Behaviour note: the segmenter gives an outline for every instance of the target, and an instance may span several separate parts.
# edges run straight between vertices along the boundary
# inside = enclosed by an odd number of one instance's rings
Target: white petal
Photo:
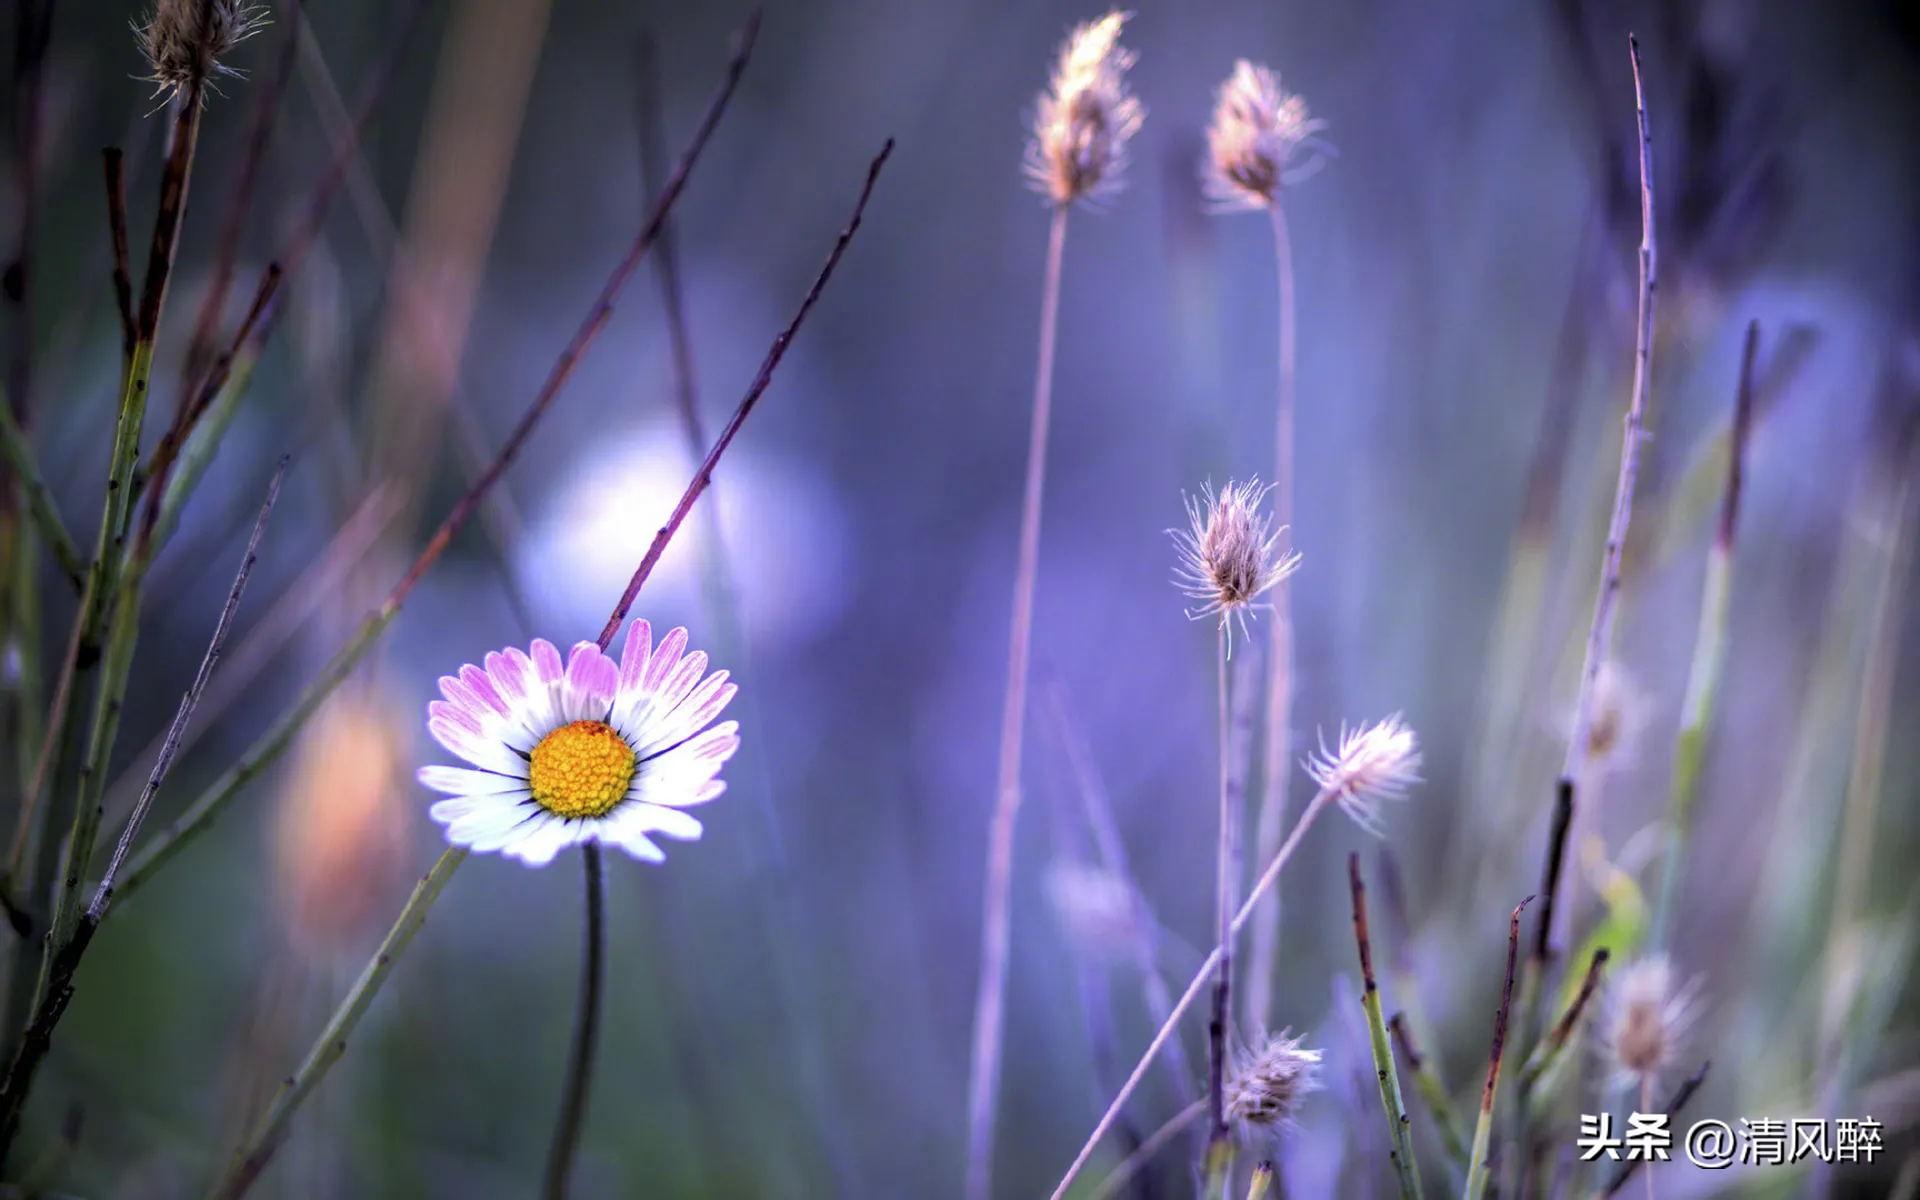
[[[700,821],[688,814],[675,809],[644,803],[628,805],[621,823],[644,833],[655,833],[678,840],[689,841],[698,840],[704,830]]]
[[[502,852],[508,856],[517,858],[530,866],[543,866],[552,861],[559,851],[573,842],[578,827],[566,821],[552,817],[502,847]]]
[[[620,823],[602,824],[597,831],[598,838],[604,844],[617,846],[639,861],[657,863],[665,860],[664,851],[646,836],[645,831],[636,827],[630,828]]]
[[[526,780],[524,768],[516,775],[446,766],[435,765],[420,768],[416,776],[422,785],[446,795],[460,796],[473,795],[493,795],[509,792],[526,790]]]
[[[467,829],[485,821],[475,821],[483,814],[493,814],[502,822],[508,821],[521,804],[531,800],[530,794],[523,791],[517,794],[479,795],[457,796],[436,801],[429,807],[429,815],[435,821],[445,826],[463,822]]]

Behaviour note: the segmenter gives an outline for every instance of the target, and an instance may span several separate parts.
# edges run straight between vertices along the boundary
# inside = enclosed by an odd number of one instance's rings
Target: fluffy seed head
[[[1285,1031],[1262,1038],[1257,1046],[1240,1045],[1234,1048],[1230,1074],[1223,1088],[1224,1109],[1229,1122],[1242,1137],[1275,1136],[1292,1124],[1304,1096],[1317,1089],[1321,1051],[1304,1048],[1301,1039]]]
[[[1402,799],[1411,785],[1419,781],[1421,758],[1416,735],[1397,713],[1375,724],[1341,731],[1336,747],[1330,751],[1322,739],[1318,753],[1309,757],[1304,764],[1310,776],[1324,789],[1333,792],[1338,803],[1356,823],[1377,836],[1381,831],[1380,805],[1385,801]]]
[[[1178,558],[1174,581],[1179,590],[1201,604],[1187,613],[1191,620],[1215,615],[1224,629],[1238,621],[1244,634],[1248,615],[1263,594],[1286,579],[1299,567],[1300,554],[1280,551],[1279,543],[1286,527],[1275,525],[1272,515],[1261,513],[1261,505],[1271,488],[1255,478],[1242,482],[1230,481],[1217,495],[1210,484],[1203,485],[1199,495],[1185,498],[1189,529],[1168,531],[1175,540]]]
[[[1127,159],[1127,144],[1142,124],[1145,109],[1127,89],[1125,77],[1136,56],[1119,45],[1118,38],[1129,15],[1118,10],[1074,28],[1062,45],[1049,87],[1038,97],[1024,167],[1031,184],[1058,206],[1106,195],[1118,189]]]
[[[238,74],[233,68],[223,65],[219,59],[268,23],[265,7],[236,0],[158,0],[145,25],[134,27],[150,68],[149,79],[161,93],[183,94],[194,80],[207,81],[219,74]]]
[[[1697,1011],[1698,984],[1676,985],[1671,964],[1664,956],[1656,955],[1637,960],[1618,975],[1610,994],[1607,1018],[1600,1038],[1618,1081],[1634,1083],[1654,1082],[1676,1064]]]
[[[1326,122],[1311,117],[1302,97],[1284,91],[1274,70],[1243,60],[1237,61],[1230,77],[1220,86],[1208,135],[1209,152],[1204,178],[1207,195],[1224,207],[1259,208],[1270,206],[1283,185],[1308,178],[1320,168],[1331,149],[1317,135]]]

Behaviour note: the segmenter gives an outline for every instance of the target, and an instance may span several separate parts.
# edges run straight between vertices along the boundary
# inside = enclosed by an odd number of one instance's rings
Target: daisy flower
[[[515,646],[486,655],[484,669],[470,664],[438,681],[443,698],[428,705],[428,727],[437,742],[471,766],[429,766],[418,771],[420,783],[448,796],[429,809],[451,843],[482,852],[497,851],[538,867],[566,847],[596,840],[653,863],[665,858],[654,837],[697,840],[703,826],[684,809],[715,799],[726,787],[715,775],[738,748],[737,721],[712,724],[737,691],[725,670],[707,674],[705,652],[686,653],[687,631],[676,627],[655,646],[645,619],[630,624],[619,662],[588,641],[575,644],[565,661],[552,643],[537,638],[526,653]]]

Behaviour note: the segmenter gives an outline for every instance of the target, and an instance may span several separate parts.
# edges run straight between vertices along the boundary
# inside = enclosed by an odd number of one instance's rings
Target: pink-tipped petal
[[[458,674],[460,680],[480,703],[502,717],[510,717],[513,713],[511,707],[495,686],[487,671],[471,664],[463,666]]]
[[[639,686],[651,652],[651,631],[649,623],[644,619],[636,619],[629,624],[620,664],[619,690],[623,693]]]
[[[503,652],[491,652],[485,656],[485,671],[503,698],[514,704],[523,704],[527,699],[530,682],[530,664],[523,653],[514,648]]]
[[[684,627],[675,627],[661,641],[649,659],[642,686],[649,693],[657,691],[678,663],[687,643],[688,635]]]

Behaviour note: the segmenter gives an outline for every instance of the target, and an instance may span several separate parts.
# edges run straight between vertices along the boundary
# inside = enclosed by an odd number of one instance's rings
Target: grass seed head
[[[1204,178],[1207,195],[1226,208],[1263,208],[1271,205],[1284,184],[1301,181],[1317,171],[1331,149],[1317,136],[1326,123],[1311,116],[1302,97],[1284,91],[1274,70],[1243,60],[1237,62],[1231,75],[1219,88],[1208,136],[1208,156]]]
[[[1050,82],[1037,101],[1024,167],[1031,184],[1057,206],[1105,196],[1118,189],[1127,160],[1127,144],[1141,126],[1145,111],[1126,86],[1126,74],[1136,60],[1134,54],[1119,45],[1119,35],[1129,15],[1116,10],[1074,29],[1063,44]]]

